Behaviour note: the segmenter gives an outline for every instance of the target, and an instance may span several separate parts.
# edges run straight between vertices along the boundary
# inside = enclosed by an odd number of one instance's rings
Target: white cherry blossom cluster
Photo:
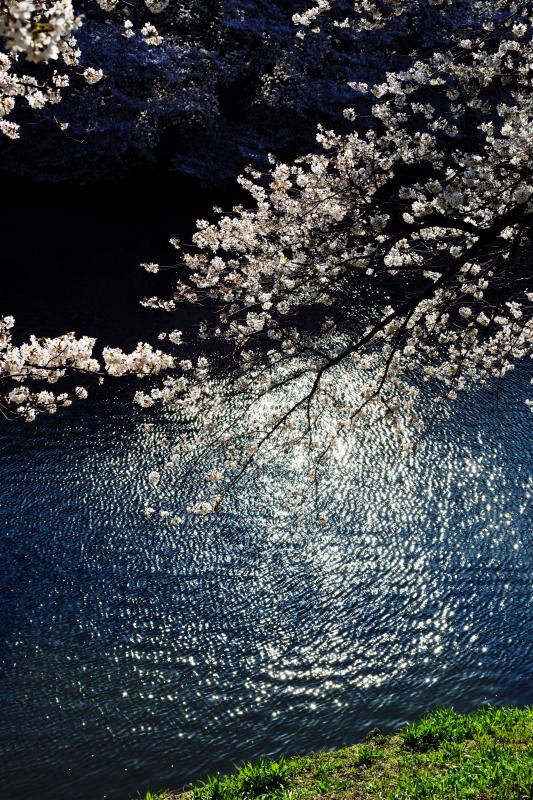
[[[83,76],[88,84],[94,84],[99,82],[103,77],[103,71],[99,69],[91,68],[93,67],[88,67],[83,71]]]
[[[78,65],[81,54],[77,46],[74,34],[81,24],[81,18],[75,14],[71,0],[56,0],[52,2],[45,0],[0,0],[0,42],[4,44],[5,52],[0,52],[0,133],[12,139],[20,138],[20,125],[8,117],[15,109],[17,101],[23,99],[33,109],[41,109],[47,104],[57,104],[61,99],[61,90],[70,85],[70,79],[68,74],[51,69],[45,78],[42,67],[32,75],[25,72],[30,64],[62,61],[66,69]],[[87,71],[86,79],[90,82],[95,72]],[[22,61],[28,66],[22,67]]]
[[[430,23],[433,12],[452,6],[454,0],[355,0],[347,16],[343,16],[346,10],[346,3],[335,0],[316,0],[314,4],[302,13],[294,14],[292,19],[295,25],[301,26],[300,37],[305,36],[305,29],[309,28],[314,34],[320,32],[320,23],[325,19],[327,23],[331,11],[334,26],[341,28],[351,28],[359,31],[374,30],[385,27],[395,17],[420,14],[424,16],[426,24]],[[340,18],[337,12],[341,13]]]
[[[56,0],[52,3],[41,0],[3,0],[0,4],[0,37],[3,37],[9,50],[22,53],[29,62],[44,62],[58,59],[64,44],[81,24],[80,18],[75,14],[71,0]]]
[[[113,348],[105,347],[102,352],[103,359],[107,373],[115,377],[134,374],[140,377],[157,374],[174,366],[174,358],[160,350],[154,350],[149,343],[138,343],[134,351],[128,354],[123,352],[120,348]]]
[[[155,375],[174,366],[173,357],[147,344],[139,343],[133,352],[127,354],[118,348],[103,348],[101,361],[94,357],[95,338],[83,336],[79,338],[72,332],[56,337],[37,337],[32,335],[29,341],[18,345],[14,343],[12,336],[15,321],[12,316],[0,317],[0,413],[6,418],[21,417],[32,422],[39,413],[55,413],[59,407],[71,405],[74,398],[86,399],[88,395],[86,387],[74,385],[76,379],[91,378],[103,381],[105,375],[112,377],[134,375],[140,378]],[[54,390],[38,388],[43,383],[54,386]],[[56,384],[61,384],[61,391],[55,391]],[[172,337],[174,341],[178,341],[176,331]]]
[[[20,123],[7,118],[14,112],[17,100],[24,98],[32,109],[41,109],[48,103],[57,104],[61,99],[61,90],[71,85],[73,69],[80,65],[82,54],[77,44],[75,33],[82,23],[82,18],[75,13],[71,0],[0,0],[0,41],[5,51],[0,53],[0,133],[12,139],[20,137]],[[46,75],[43,71],[27,74],[21,66],[22,62],[42,64],[62,60],[67,72],[62,74],[55,70]],[[150,21],[139,27],[139,32],[146,44],[157,47],[164,39]],[[104,76],[103,70],[89,65],[80,74],[88,85],[98,84]],[[152,13],[161,13],[168,4],[167,0],[147,0],[146,7]],[[107,11],[113,11],[119,0],[99,0],[100,9]],[[124,35],[131,38],[135,35],[132,23],[127,17],[124,21]],[[57,122],[62,131],[68,130],[68,123]]]
[[[30,341],[16,346],[12,339],[13,317],[0,318],[0,412],[5,416],[18,415],[32,422],[39,413],[55,413],[59,406],[71,405],[73,396],[84,399],[88,396],[85,387],[76,386],[70,391],[56,391],[36,389],[36,384],[43,383],[54,385],[61,381],[70,372],[74,371],[81,374],[96,374],[99,370],[99,364],[93,357],[95,339],[88,337],[77,339],[72,332],[53,338],[31,336]]]
[[[163,41],[163,37],[159,33],[156,27],[151,23],[145,23],[141,30],[141,34],[147,44],[153,46],[157,46],[161,45]]]

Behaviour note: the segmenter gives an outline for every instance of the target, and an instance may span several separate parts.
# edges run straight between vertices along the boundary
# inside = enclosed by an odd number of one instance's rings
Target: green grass
[[[289,772],[287,764],[283,758],[277,761],[268,761],[264,758],[254,763],[247,762],[238,767],[233,774],[224,776],[217,775],[211,776],[204,782],[194,786],[192,790],[192,797],[196,800],[239,800],[243,798],[250,800],[257,798],[276,798],[283,796],[289,785]]]
[[[373,731],[365,743],[343,748],[336,751],[273,761],[261,760],[240,765],[229,775],[215,775],[193,786],[192,790],[180,796],[180,800],[315,800],[323,796],[330,800],[533,800],[533,708],[488,708],[464,716],[451,709],[438,709],[414,723],[407,724],[397,735],[385,736]],[[179,795],[163,793],[159,795],[147,795],[143,800],[172,800]]]

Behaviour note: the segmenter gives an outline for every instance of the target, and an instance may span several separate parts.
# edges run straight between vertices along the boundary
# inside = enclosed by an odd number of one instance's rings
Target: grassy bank
[[[337,750],[275,761],[262,760],[241,765],[228,775],[215,775],[181,795],[170,792],[145,795],[144,800],[220,800],[308,800],[322,798],[329,800],[533,800],[533,708],[483,708],[470,715],[461,715],[450,709],[436,710],[418,722],[406,725],[397,735],[383,736],[378,733],[370,735],[364,743]]]

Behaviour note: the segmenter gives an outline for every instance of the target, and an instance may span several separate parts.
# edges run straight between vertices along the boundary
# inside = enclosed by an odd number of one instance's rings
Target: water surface
[[[323,528],[269,533],[269,507],[275,508],[287,474],[274,472],[263,503],[251,500],[244,489],[232,508],[206,523],[193,521],[177,528],[144,519],[151,440],[143,431],[144,417],[124,401],[76,411],[32,425],[12,426],[1,433],[0,510],[3,562],[1,582],[1,725],[2,796],[35,800],[123,800],[140,788],[176,787],[244,757],[326,748],[355,741],[376,725],[389,731],[434,704],[451,704],[464,711],[480,703],[531,703],[532,640],[530,635],[531,515],[528,480],[531,457],[531,417],[523,403],[530,387],[523,372],[511,375],[499,400],[481,391],[434,428],[421,450],[403,460],[377,435],[334,467],[323,489],[332,522]],[[164,499],[178,507],[186,503],[189,492],[167,485]],[[173,423],[162,419],[158,427],[168,435]]]
[[[276,535],[269,533],[270,516],[295,476],[288,469],[273,469],[258,496],[243,489],[226,511],[207,523],[189,522],[180,529],[145,519],[141,511],[150,495],[145,476],[153,461],[152,441],[176,434],[174,422],[160,418],[152,435],[143,433],[144,416],[132,410],[128,389],[113,405],[94,402],[33,425],[6,425],[0,433],[0,528],[2,563],[0,578],[0,796],[16,800],[126,800],[139,789],[179,786],[244,757],[306,751],[356,741],[376,724],[389,731],[433,705],[452,703],[462,711],[481,703],[532,703],[531,573],[532,559],[530,485],[532,416],[523,405],[531,390],[525,368],[507,378],[498,401],[488,392],[476,392],[435,425],[415,455],[402,459],[376,431],[332,466],[321,489],[331,522],[323,528],[292,526]],[[164,195],[138,187],[118,196],[105,191],[83,198],[33,189],[16,203],[12,193],[3,214],[3,271],[12,281],[0,299],[0,313],[16,313],[24,328],[49,335],[74,329],[126,347],[150,335],[160,322],[151,312],[131,313],[138,296],[160,290],[167,277],[139,276],[139,260],[166,262],[172,252],[163,243],[176,232],[186,239],[192,216],[206,214],[192,209],[190,193],[176,191],[171,205]],[[170,483],[160,490],[161,502],[178,509],[186,505],[195,486],[176,488]],[[25,235],[29,217],[33,236]]]

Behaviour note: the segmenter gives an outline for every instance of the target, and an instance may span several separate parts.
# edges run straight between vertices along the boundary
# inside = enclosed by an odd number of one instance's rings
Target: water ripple
[[[1,436],[0,513],[4,560],[0,622],[2,637],[0,694],[4,723],[0,731],[2,795],[27,800],[127,798],[138,788],[180,784],[245,757],[326,747],[355,740],[377,724],[389,730],[433,704],[453,703],[464,710],[480,702],[532,702],[530,678],[533,649],[529,630],[531,591],[531,415],[522,409],[528,386],[525,375],[512,375],[499,406],[483,392],[436,426],[420,451],[401,460],[377,431],[353,452],[346,451],[323,482],[323,501],[330,512],[331,524],[320,530],[269,531],[269,512],[289,476],[276,470],[266,479],[263,505],[244,491],[232,507],[207,524],[194,520],[179,529],[156,525],[142,517],[148,448],[140,416],[132,416],[130,405],[116,404],[90,419],[72,414],[34,426],[8,428]],[[188,500],[169,485],[169,497],[183,506]]]

